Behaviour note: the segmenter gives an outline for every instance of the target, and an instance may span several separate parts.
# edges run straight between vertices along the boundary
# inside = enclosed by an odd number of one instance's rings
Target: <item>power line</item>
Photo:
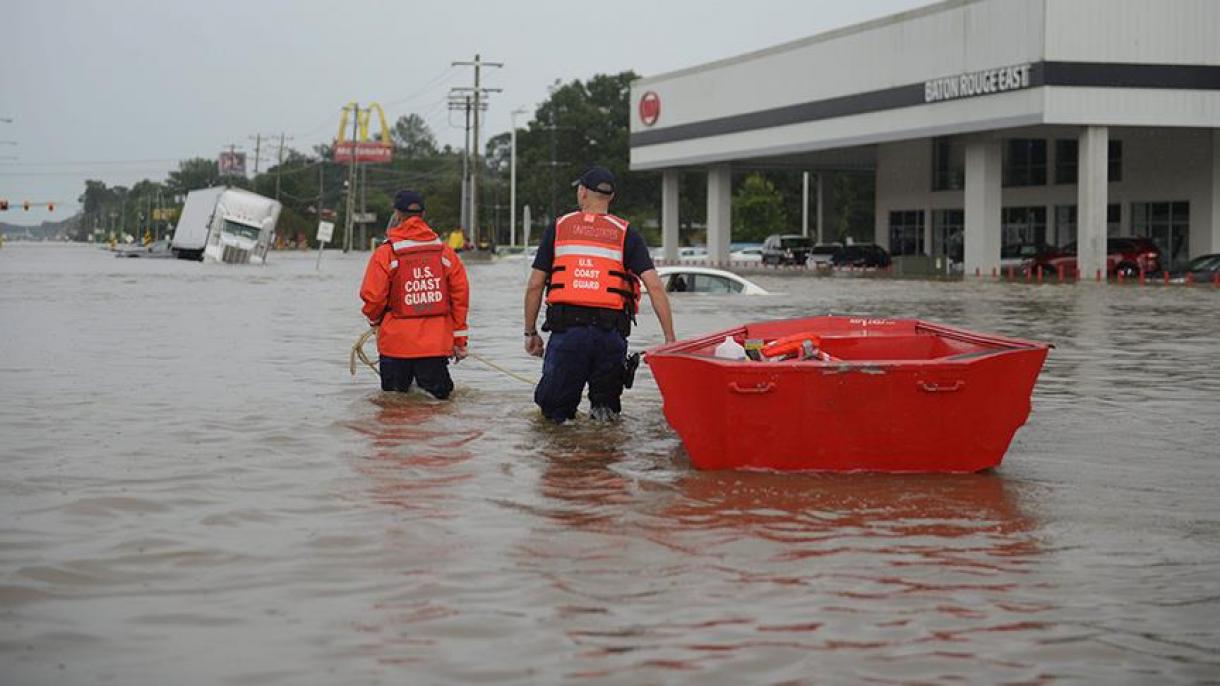
[[[457,72],[454,68],[454,65],[450,65],[439,74],[417,90],[411,94],[403,98],[386,102],[383,106],[392,106],[408,102],[419,97],[432,88],[440,85],[444,85],[443,81],[447,83],[457,76]]]

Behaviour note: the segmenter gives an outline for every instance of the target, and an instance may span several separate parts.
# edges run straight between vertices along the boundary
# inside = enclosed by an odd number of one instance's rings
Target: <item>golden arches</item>
[[[369,142],[369,127],[371,116],[374,110],[377,112],[380,128],[380,136],[382,145],[391,146],[390,132],[384,112],[379,103],[371,103],[367,108],[361,109],[356,102],[351,102],[343,107],[336,143],[345,143],[349,112],[355,112],[358,142]]]

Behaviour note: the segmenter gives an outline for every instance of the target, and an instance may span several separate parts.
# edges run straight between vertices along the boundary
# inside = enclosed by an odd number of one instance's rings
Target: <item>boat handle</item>
[[[762,383],[755,386],[740,386],[734,381],[729,383],[730,390],[736,393],[743,394],[764,394],[770,392],[775,389],[775,384],[771,382]]]
[[[935,393],[940,392],[954,392],[963,389],[967,383],[963,380],[958,380],[950,384],[941,384],[933,382],[921,381],[918,384],[922,390]]]

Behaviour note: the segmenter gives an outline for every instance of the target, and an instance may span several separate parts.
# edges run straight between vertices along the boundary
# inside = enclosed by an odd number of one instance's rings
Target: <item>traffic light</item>
[[[9,202],[6,200],[0,200],[0,211],[7,211],[9,208]]]
[[[54,210],[54,204],[53,202],[49,202],[48,201],[47,206],[49,212],[53,212]]]
[[[23,209],[27,212],[30,208],[30,203],[28,200],[23,202]]]

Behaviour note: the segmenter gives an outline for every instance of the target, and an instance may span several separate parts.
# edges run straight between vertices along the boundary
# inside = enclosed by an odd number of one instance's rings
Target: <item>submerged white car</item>
[[[769,292],[756,284],[732,272],[708,267],[686,266],[663,266],[656,269],[667,293],[681,293],[685,292],[719,294],[768,295]]]
[[[730,262],[749,262],[762,263],[762,246],[751,246],[730,252]]]

